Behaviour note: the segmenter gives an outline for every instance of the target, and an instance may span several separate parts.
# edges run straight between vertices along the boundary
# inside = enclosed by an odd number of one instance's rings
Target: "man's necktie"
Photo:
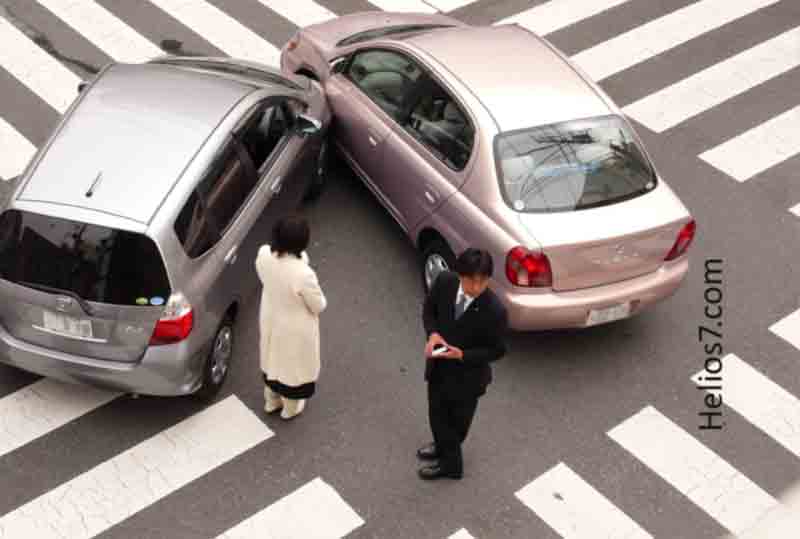
[[[455,306],[455,319],[458,320],[462,316],[465,311],[466,306],[467,298],[465,294],[461,294],[460,297]]]

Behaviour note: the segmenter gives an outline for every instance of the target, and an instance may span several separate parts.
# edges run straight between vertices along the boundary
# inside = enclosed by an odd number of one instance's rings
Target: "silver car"
[[[294,210],[304,197],[317,195],[326,170],[326,130],[330,117],[320,85],[302,76],[288,76],[266,66],[228,59],[167,57],[144,64],[111,64],[85,86],[52,135],[32,160],[0,215],[0,362],[62,380],[94,383],[128,392],[161,395],[199,394],[212,398],[224,382],[231,361],[235,321],[242,302],[257,285],[253,264],[258,246],[266,240],[254,232],[269,230],[277,217]]]

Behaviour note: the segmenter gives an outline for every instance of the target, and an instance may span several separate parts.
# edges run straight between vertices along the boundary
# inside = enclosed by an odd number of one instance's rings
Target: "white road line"
[[[466,529],[462,528],[447,538],[450,539],[475,539]]]
[[[11,539],[25,537],[43,539],[90,539],[272,436],[272,432],[233,395],[221,401],[46,493],[0,518],[0,539]]]
[[[788,210],[793,213],[795,215],[799,217],[800,217],[800,204],[799,204],[789,209],[791,210]]]
[[[624,112],[655,132],[662,132],[768,80],[792,69],[800,66],[800,26],[784,33],[690,76],[624,107]]]
[[[95,1],[79,0],[38,0],[38,2],[88,40],[115,60],[123,62],[139,62],[147,60],[165,53],[151,42]]]
[[[565,464],[559,463],[517,492],[516,496],[554,530],[565,539],[593,539],[600,537],[611,539],[652,539],[651,535],[644,530],[635,522]]]
[[[727,354],[722,360],[723,367],[721,374],[722,382],[707,381],[697,378],[706,373],[701,371],[691,378],[699,386],[721,385],[723,390],[706,389],[710,394],[721,395],[724,404],[732,408],[755,426],[760,429],[796,456],[800,458],[800,400],[759,372],[734,354]]]
[[[218,8],[203,0],[149,0],[153,4],[227,54],[232,57],[274,65],[278,64],[280,51],[276,46],[266,41]]]
[[[769,327],[770,331],[771,331],[797,348],[800,349],[800,308]],[[800,204],[796,208],[800,211]]]
[[[650,405],[608,432],[609,436],[664,479],[732,533],[741,533],[757,523],[762,516],[781,507],[776,500],[719,456]]]
[[[44,378],[0,399],[0,456],[7,454],[109,402],[121,394],[88,386],[83,386],[63,383],[49,378]]]
[[[477,0],[428,0],[427,3],[433,6],[443,12],[447,12],[452,11],[473,3]]]
[[[77,87],[82,80],[42,49],[6,19],[0,16],[0,65],[58,112],[63,113],[68,107],[78,94]]]
[[[540,35],[545,35],[574,24],[630,1],[631,0],[594,0],[590,2],[583,0],[551,0],[500,21],[496,24],[505,24],[516,23]]]
[[[738,181],[743,182],[771,167],[791,157],[800,153],[800,105],[783,113],[699,155],[700,158]]]
[[[734,2],[727,0],[700,0],[583,51],[572,57],[592,78],[599,81],[737,19],[769,5],[776,3],[780,0],[738,0]]]
[[[287,19],[297,26],[302,27],[322,22],[336,17],[337,15],[322,5],[311,0],[259,0],[261,4],[274,11]]]
[[[216,539],[261,539],[267,537],[271,539],[288,539],[292,538],[315,539],[337,539],[343,537],[364,524],[363,520],[340,496],[335,489],[318,477],[283,498],[220,535]]]
[[[383,11],[396,12],[413,12],[434,13],[438,11],[431,3],[420,0],[369,0],[369,2]]]
[[[36,151],[36,147],[24,136],[21,134],[11,125],[2,118],[0,118],[0,179],[8,180],[21,174]],[[0,448],[3,448],[3,440],[0,438]]]

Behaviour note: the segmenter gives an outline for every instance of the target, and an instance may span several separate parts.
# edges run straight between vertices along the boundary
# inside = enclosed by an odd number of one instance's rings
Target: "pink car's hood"
[[[553,288],[557,290],[570,290],[612,283],[655,271],[664,263],[664,258],[674,243],[681,228],[690,218],[689,212],[666,184],[660,181],[656,189],[633,199],[607,206],[576,211],[549,213],[518,213],[519,220],[549,258],[553,273]]]

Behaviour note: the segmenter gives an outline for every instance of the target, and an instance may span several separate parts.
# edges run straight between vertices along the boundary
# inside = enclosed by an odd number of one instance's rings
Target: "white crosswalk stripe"
[[[800,350],[800,308],[774,324],[769,328],[772,332]]]
[[[475,539],[466,529],[462,528],[453,534],[448,537],[448,539]]]
[[[48,378],[44,378],[0,399],[0,456],[11,452],[109,402],[120,394],[91,387],[62,383]]]
[[[797,205],[791,208],[790,209],[789,211],[795,215],[799,217],[800,217],[800,204],[797,204]]]
[[[718,146],[700,154],[700,158],[738,181],[743,182],[791,157],[800,153],[800,105],[783,113],[729,140]]]
[[[465,6],[471,4],[477,0],[428,0],[427,3],[433,6],[439,10],[445,12],[452,11]]]
[[[36,147],[24,136],[18,132],[15,128],[2,118],[0,118],[0,179],[7,181],[21,174],[36,151]]]
[[[565,539],[593,539],[599,537],[611,539],[652,539],[651,535],[645,531],[635,522],[565,464],[560,463],[518,491],[516,496],[554,530]]]
[[[227,54],[232,57],[275,65],[279,63],[279,49],[274,45],[263,39],[254,32],[215,6],[203,0],[150,0],[150,2]]]
[[[624,112],[655,132],[662,132],[691,118],[793,68],[800,66],[800,26],[753,47],[624,107]]]
[[[95,1],[79,0],[36,0],[42,5],[108,55],[118,61],[125,62],[139,62],[164,54],[159,48],[142,36]]]
[[[722,374],[724,391],[708,389],[709,393],[722,396],[724,404],[730,407],[800,459],[800,400],[759,372],[734,354],[728,354],[722,360],[723,367]],[[692,378],[699,386],[713,386],[719,383],[710,384],[701,378],[705,371],[701,371]]]
[[[336,17],[336,14],[320,4],[311,0],[258,0],[261,4],[284,17],[299,27],[302,27],[319,23]]]
[[[648,406],[608,432],[608,436],[619,444],[732,533],[744,532],[757,523],[766,515],[780,510],[780,504],[771,496],[715,453],[652,407]]]
[[[27,537],[42,539],[88,539],[95,536],[271,437],[273,433],[235,397],[231,396],[196,414],[16,509],[0,518],[0,539]]]
[[[369,0],[371,4],[384,11],[405,12],[411,12],[434,13],[439,11],[432,3],[419,0]]]
[[[37,45],[7,19],[0,17],[0,65],[58,112],[63,113],[75,98],[77,94],[77,86],[82,80]]]
[[[267,537],[277,539],[301,538],[305,539],[337,539],[343,537],[364,524],[364,520],[343,500],[336,490],[321,479],[316,478],[268,507],[245,520],[217,537],[217,539],[261,539]]]
[[[625,3],[632,0],[594,0],[590,3],[583,0],[552,0],[502,20],[498,24],[516,23],[540,35],[546,35],[571,25]]]
[[[677,46],[721,26],[780,0],[738,0],[734,3],[727,0],[701,0],[660,18],[659,18],[574,55],[572,59],[596,80],[601,80]]]

